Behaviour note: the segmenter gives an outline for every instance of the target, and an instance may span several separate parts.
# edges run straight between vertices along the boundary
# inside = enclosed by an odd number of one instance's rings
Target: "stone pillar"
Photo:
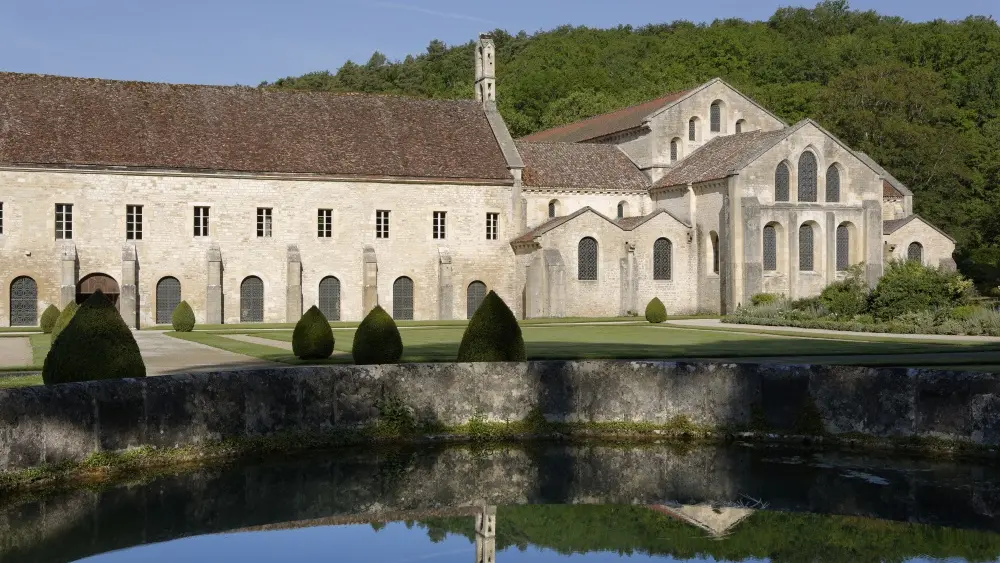
[[[496,510],[496,506],[484,506],[480,512],[476,516],[476,563],[495,563]]]
[[[223,288],[222,271],[223,273],[221,250],[217,243],[212,243],[206,254],[207,278],[205,304],[205,324],[223,324]]]
[[[734,243],[730,221],[731,209],[731,200],[728,194],[724,197],[720,215],[718,236],[719,258],[720,310],[722,316],[732,312],[736,306],[733,302],[734,290],[734,270],[732,261],[734,254],[732,250]],[[711,271],[712,264],[708,264],[708,271]]]
[[[60,309],[64,308],[71,302],[75,301],[76,297],[77,267],[77,254],[75,245],[71,240],[63,243],[61,250],[61,267],[60,271],[61,275],[60,290]]]
[[[826,234],[824,242],[825,248],[825,276],[827,285],[836,281],[837,271],[836,263],[837,257],[836,230],[837,226],[834,212],[828,211],[825,218],[826,228]]]
[[[864,232],[861,236],[865,251],[863,258],[865,260],[866,280],[870,287],[874,287],[882,275],[884,266],[882,244],[884,240],[883,231],[883,221],[880,202],[875,200],[865,200],[862,204],[864,212]]]
[[[544,316],[555,317],[565,317],[565,265],[558,249],[545,249],[543,253],[543,262],[545,267],[544,280],[545,303]]]
[[[136,248],[134,244],[125,244],[122,251],[122,281],[120,289],[119,306],[120,314],[128,327],[136,330],[139,326],[138,319],[138,302],[137,279],[138,269]]]
[[[544,316],[546,306],[545,301],[547,291],[544,281],[544,271],[545,267],[541,252],[536,251],[530,263],[526,266],[525,285],[525,307],[524,318],[535,318]]]
[[[637,282],[635,252],[635,244],[630,241],[626,241],[624,245],[625,249],[625,255],[620,262],[620,273],[621,277],[620,284],[620,301],[619,316],[625,316],[630,312],[637,312],[636,304],[637,296]]]
[[[368,313],[378,305],[377,266],[377,258],[374,248],[370,245],[366,245],[363,249],[363,274],[362,317],[367,316]]]
[[[742,295],[742,303],[750,303],[752,296],[762,291],[763,285],[763,266],[762,225],[760,204],[756,197],[745,197],[743,201],[742,209],[744,218],[743,257],[743,271],[744,285]]]
[[[286,321],[287,322],[298,322],[302,315],[303,311],[302,284],[302,271],[301,256],[297,245],[291,244],[287,248]]]
[[[452,260],[450,255],[447,250],[443,248],[439,248],[439,259],[438,302],[438,320],[449,320],[453,318],[453,312],[454,294],[452,278]]]
[[[789,300],[793,300],[797,299],[799,292],[798,288],[799,276],[799,225],[798,214],[794,211],[789,213],[788,232],[788,285],[788,296]]]

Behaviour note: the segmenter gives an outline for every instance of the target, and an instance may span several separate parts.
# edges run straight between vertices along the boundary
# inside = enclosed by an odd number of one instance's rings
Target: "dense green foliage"
[[[1000,29],[991,17],[972,16],[957,22],[936,21],[913,23],[871,11],[852,11],[845,0],[826,0],[812,9],[796,7],[779,8],[768,21],[718,20],[702,26],[683,21],[606,29],[567,26],[534,34],[493,31],[497,52],[498,105],[514,136],[523,135],[691,87],[719,76],[791,123],[810,116],[854,148],[867,153],[915,191],[915,210],[959,240],[957,263],[986,292],[1000,285],[1000,183]],[[281,79],[265,87],[308,90],[377,92],[436,98],[470,98],[473,94],[473,42],[450,47],[434,39],[423,54],[392,63],[376,51],[365,65],[347,62],[335,73],[325,71]]]
[[[60,313],[59,309],[54,305],[50,304],[43,312],[40,319],[40,327],[45,334],[51,333]]]
[[[55,339],[43,364],[42,375],[44,383],[48,385],[67,382],[145,377],[146,371],[137,343],[114,305],[98,290],[83,303],[63,330],[59,338]]]
[[[193,311],[189,304],[185,301],[181,301],[172,313],[171,321],[173,329],[178,332],[191,332],[195,325],[195,319]]]
[[[664,322],[667,320],[667,312],[665,306],[658,297],[654,297],[647,305],[645,309],[645,318],[648,322],[656,324]]]
[[[971,296],[972,284],[962,278],[959,274],[925,266],[916,261],[895,261],[887,264],[884,275],[868,296],[866,309],[869,314],[880,320],[890,320],[906,314],[927,311],[950,310],[957,306],[967,304]]]
[[[402,356],[403,346],[399,331],[391,316],[380,306],[376,306],[361,322],[355,332],[352,347],[352,353],[355,363],[360,365],[397,363]]]
[[[759,305],[772,303],[782,298],[780,295],[772,293],[759,293],[752,296],[752,305]]]
[[[54,342],[57,337],[63,331],[75,314],[79,307],[79,306],[75,301],[71,301],[63,310],[59,315],[56,320],[51,331],[51,337]]]
[[[837,281],[824,288],[819,297],[819,302],[833,315],[843,317],[852,317],[863,313],[866,309],[868,293],[868,288],[864,278],[864,272],[863,265],[858,264],[850,267],[845,278]]]
[[[497,511],[496,551],[515,547],[524,550],[531,546],[553,550],[561,554],[608,552],[623,555],[642,554],[686,560],[741,561],[749,559],[779,562],[866,563],[897,563],[923,556],[935,558],[963,558],[968,561],[993,561],[1000,552],[1000,537],[994,533],[847,516],[759,511],[735,526],[723,540],[715,539],[691,525],[644,506],[580,505],[546,505],[500,506]],[[474,542],[474,519],[466,517],[427,519],[419,522],[433,542],[441,541],[449,534],[459,534]]]
[[[526,361],[526,351],[521,329],[513,313],[506,304],[494,291],[490,290],[470,320],[461,340],[457,357],[457,362],[484,362],[507,361],[521,362]]]
[[[292,337],[293,354],[300,359],[327,359],[332,353],[334,348],[335,340],[330,324],[318,307],[314,305],[302,316],[295,326]]]

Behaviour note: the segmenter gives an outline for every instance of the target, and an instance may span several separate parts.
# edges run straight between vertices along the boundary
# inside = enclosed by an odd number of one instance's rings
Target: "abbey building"
[[[814,295],[856,263],[863,263],[868,281],[876,282],[889,258],[907,258],[951,268],[954,240],[912,212],[912,192],[870,158],[851,149],[810,119],[790,125],[719,79],[631,107],[513,140],[496,107],[495,55],[492,39],[482,36],[476,53],[476,101],[423,100],[375,95],[271,91],[242,87],[188,86],[0,73],[0,326],[36,325],[43,308],[81,300],[98,289],[112,296],[131,327],[169,323],[171,311],[182,298],[193,307],[198,323],[293,322],[314,303],[332,320],[359,320],[378,303],[398,319],[453,319],[469,317],[489,288],[497,291],[520,317],[621,315],[641,311],[652,296],[660,297],[671,314],[729,311],[759,292],[782,293],[794,298]]]

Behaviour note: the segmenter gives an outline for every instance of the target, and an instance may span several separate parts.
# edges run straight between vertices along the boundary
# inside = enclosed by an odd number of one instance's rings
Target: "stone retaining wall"
[[[551,422],[643,422],[665,424],[678,415],[704,426],[743,427],[762,415],[774,431],[794,431],[803,419],[820,419],[828,433],[855,432],[877,437],[937,437],[993,446],[1000,444],[1000,376],[991,374],[826,366],[785,366],[742,364],[690,364],[648,361],[544,362],[483,364],[412,364],[377,366],[323,366],[152,377],[141,380],[104,381],[0,390],[0,470],[17,470],[48,462],[77,461],[98,451],[118,451],[144,445],[165,448],[287,432],[324,433],[370,425],[379,419],[379,403],[388,397],[403,401],[420,420],[456,426],[477,417],[489,421],[516,421],[540,411]]]

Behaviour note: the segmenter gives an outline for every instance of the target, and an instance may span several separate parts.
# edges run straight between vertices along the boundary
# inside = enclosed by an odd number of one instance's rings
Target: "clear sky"
[[[464,43],[483,31],[501,27],[511,32],[549,29],[564,24],[610,27],[620,24],[639,25],[685,19],[702,23],[717,18],[767,19],[778,6],[793,4],[813,6],[816,1],[767,0],[244,0],[0,0],[0,70],[8,71],[180,83],[256,85],[262,81],[318,70],[334,70],[350,59],[364,64],[376,49],[393,59],[423,52],[431,39],[440,39],[449,44]],[[999,0],[853,0],[852,9],[870,9],[916,21],[963,18],[969,15],[1000,15]]]

